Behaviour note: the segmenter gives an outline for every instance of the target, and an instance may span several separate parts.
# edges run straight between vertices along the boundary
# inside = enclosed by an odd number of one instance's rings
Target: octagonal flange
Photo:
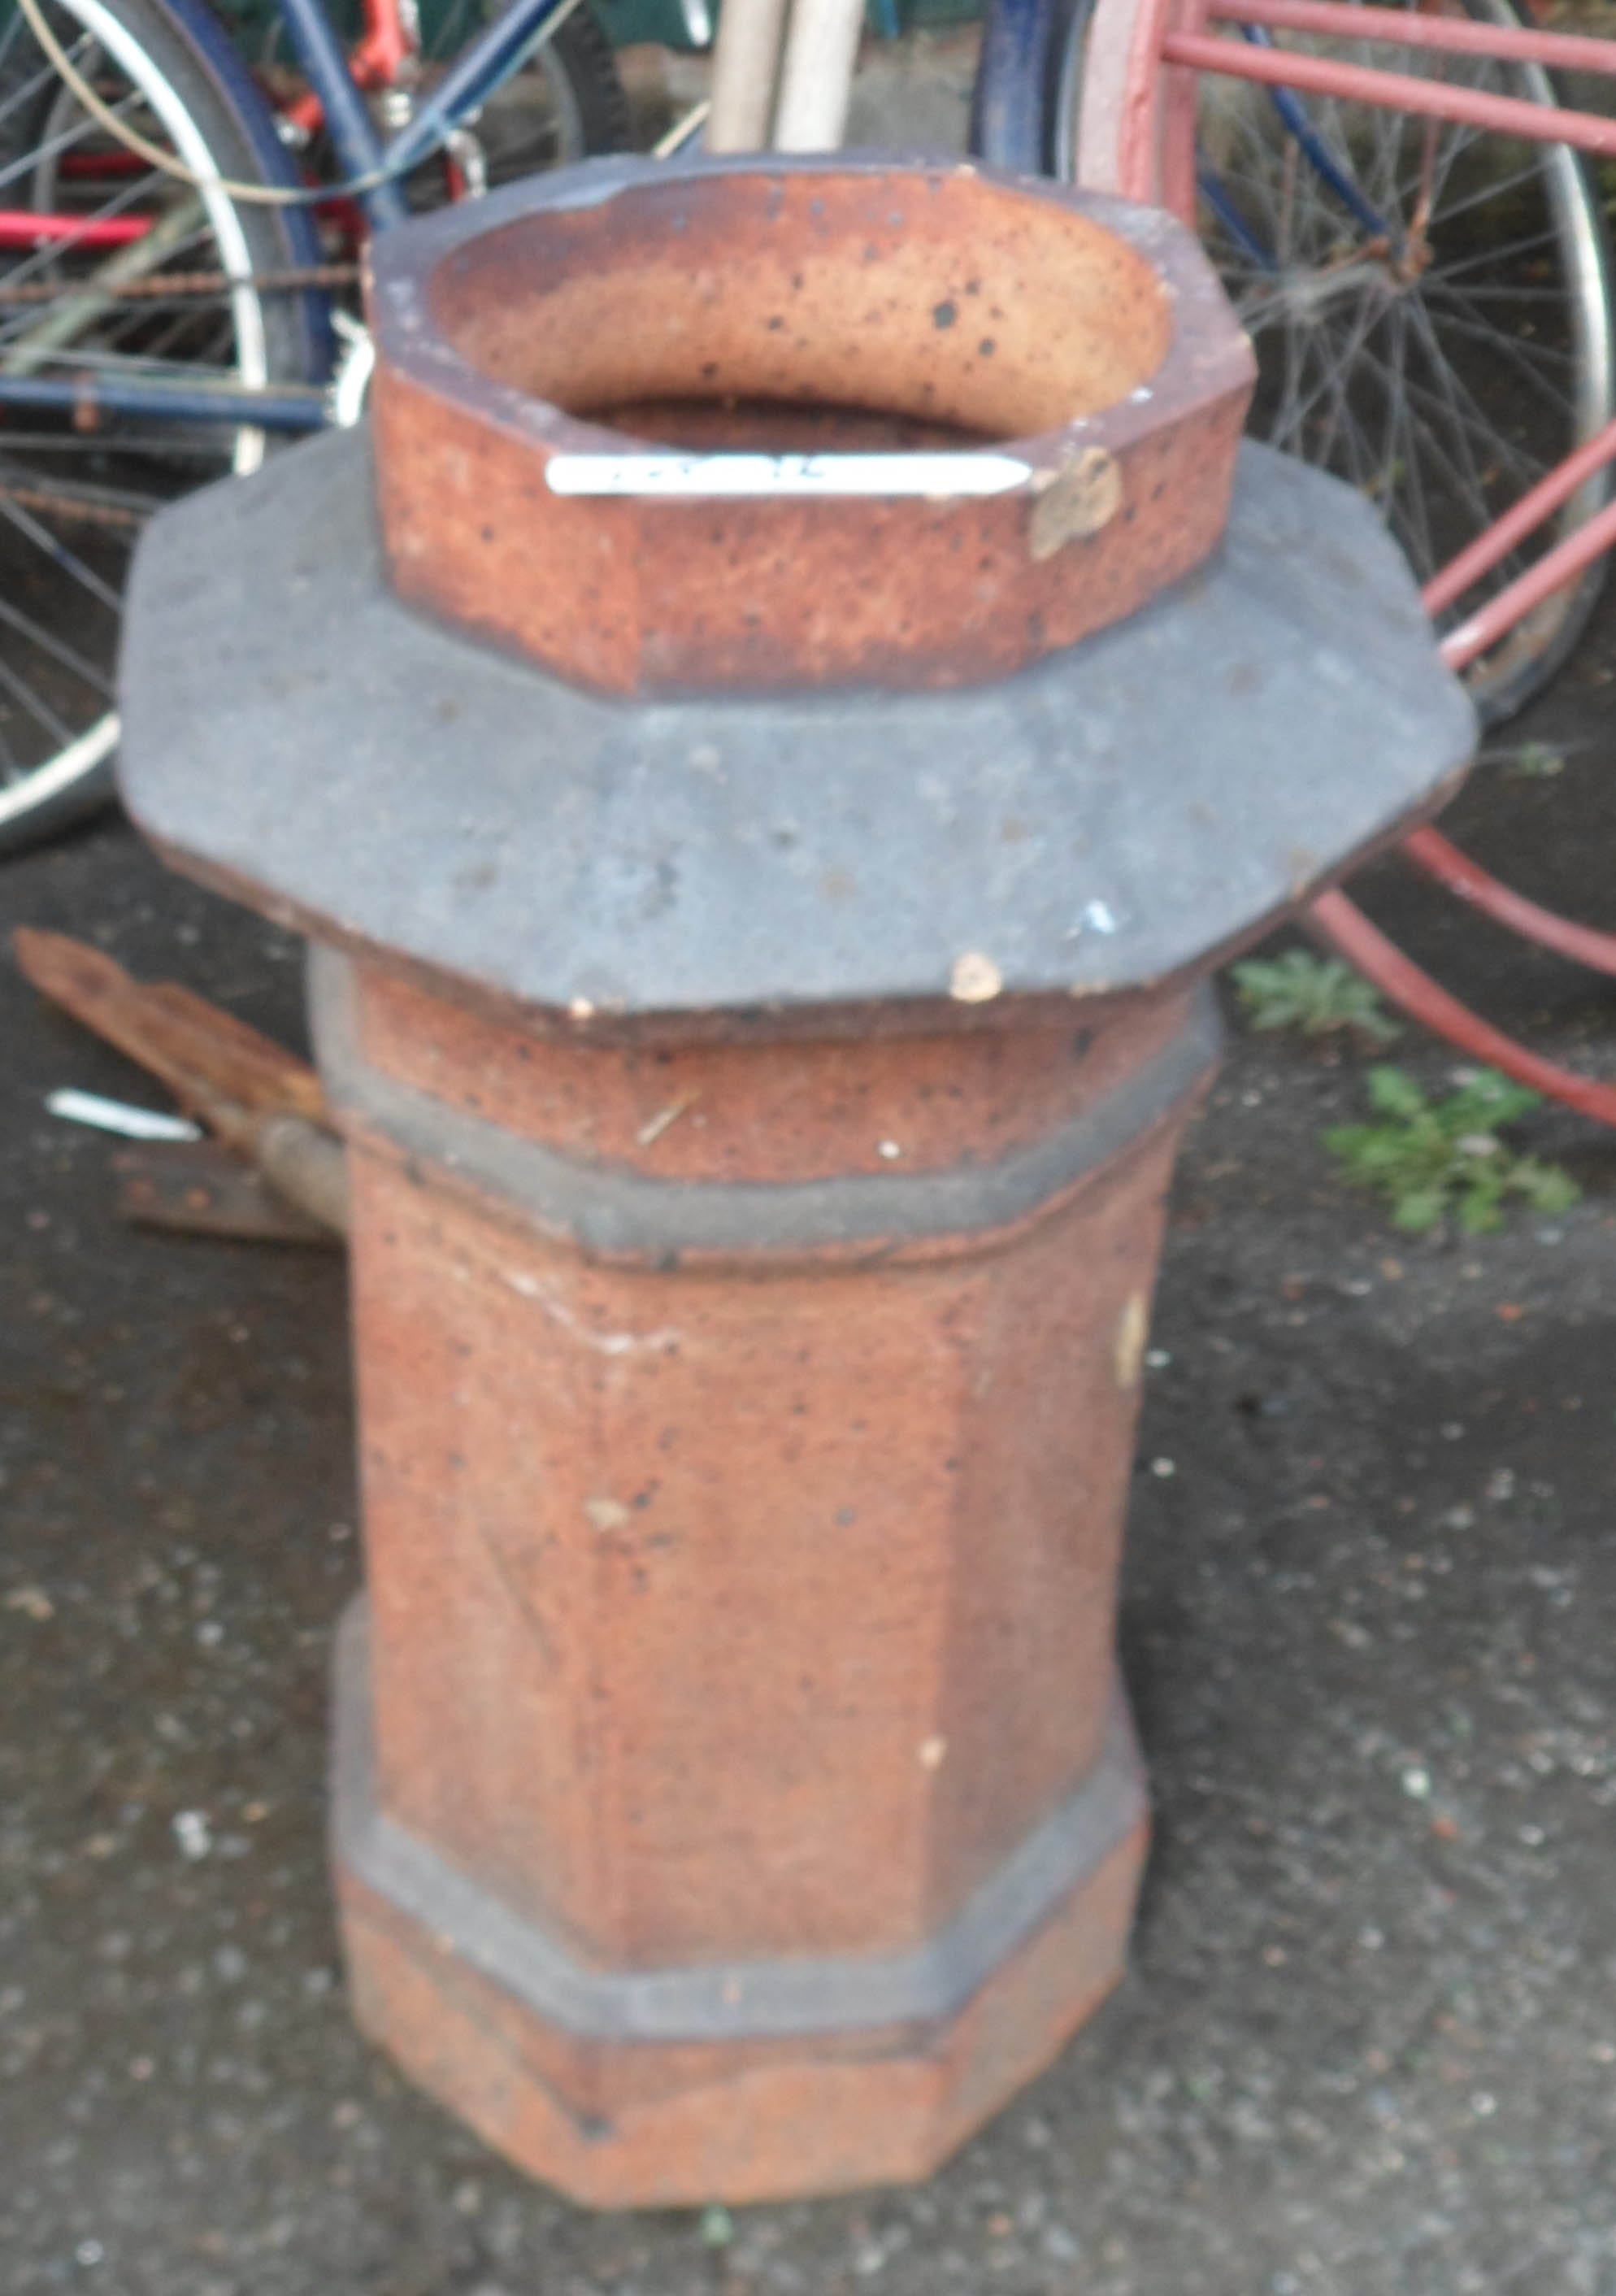
[[[1121,624],[1001,684],[950,693],[868,693],[632,704],[597,698],[431,622],[402,605],[385,578],[366,439],[343,432],[177,504],[147,528],[132,577],[122,660],[121,785],[136,820],[177,864],[324,940],[375,950],[527,1010],[676,1016],[692,1031],[727,1011],[820,1028],[834,1006],[949,1002],[959,987],[1001,985],[1005,999],[1099,993],[1166,979],[1235,946],[1445,793],[1472,752],[1474,712],[1436,655],[1413,578],[1368,505],[1344,486],[1264,448],[1243,447],[1226,542],[1206,568]]]
[[[1194,236],[1169,217],[1072,189],[891,159],[767,157],[663,165],[622,159],[524,181],[374,242],[369,302],[378,348],[373,406],[382,533],[398,594],[579,684],[622,694],[828,685],[951,686],[1002,676],[1122,617],[1205,557],[1221,531],[1253,368],[1250,348]]]

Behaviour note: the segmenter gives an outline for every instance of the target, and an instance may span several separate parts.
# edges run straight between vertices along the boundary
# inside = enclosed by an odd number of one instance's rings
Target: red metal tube
[[[8,209],[0,211],[0,250],[29,250],[46,244],[70,243],[73,247],[90,250],[121,246],[144,237],[151,228],[150,217],[119,217],[96,219],[66,214]]]
[[[1605,156],[1616,156],[1616,121],[1562,107],[1546,106],[1418,77],[1343,63],[1289,50],[1268,49],[1218,37],[1169,31],[1161,41],[1161,54],[1169,62],[1201,70],[1369,103],[1418,115],[1437,117],[1538,142],[1559,142]]]
[[[1490,1066],[1600,1122],[1616,1127],[1616,1087],[1582,1076],[1538,1054],[1481,1020],[1410,961],[1367,920],[1345,894],[1334,889],[1316,899],[1307,913],[1309,925],[1390,999],[1417,1021]]]
[[[1415,865],[1450,891],[1522,937],[1595,970],[1616,975],[1616,937],[1568,920],[1523,898],[1481,868],[1432,828],[1423,828],[1406,839],[1403,849]],[[1433,616],[1458,596],[1616,455],[1616,422],[1612,422],[1535,488],[1438,576],[1422,593]],[[1476,656],[1616,536],[1616,505],[1590,524],[1595,539],[1580,551],[1574,550],[1589,528],[1560,546],[1575,557],[1577,564],[1562,572],[1559,551],[1551,554],[1453,635],[1441,650],[1455,668]]]
[[[398,85],[419,53],[419,43],[407,28],[397,0],[364,0],[365,29],[360,39],[349,54],[349,68],[357,85],[364,88],[390,87]]]
[[[1324,37],[1339,37],[1481,56],[1512,62],[1537,63],[1552,69],[1616,74],[1616,45],[1608,39],[1500,25],[1386,7],[1372,11],[1346,0],[1208,0],[1205,13],[1214,20],[1311,32]]]
[[[59,172],[59,180],[77,182],[94,180],[126,179],[143,172],[146,164],[133,151],[119,149],[115,151],[63,153]]]
[[[1587,480],[1616,457],[1616,419],[1612,421],[1560,464],[1427,584],[1422,594],[1426,609],[1435,618],[1576,493]]]
[[[1424,827],[1406,839],[1403,849],[1414,863],[1450,891],[1524,938],[1606,974],[1616,974],[1616,937],[1565,919],[1513,891],[1472,861],[1433,829]],[[1447,636],[1439,649],[1450,668],[1458,669],[1487,650],[1544,599],[1616,541],[1616,504],[1612,504]],[[1439,576],[1423,593],[1428,610],[1440,611],[1616,454],[1615,422],[1553,473]],[[1372,969],[1360,954],[1352,959],[1418,1019],[1470,1051],[1481,1051],[1483,1040],[1505,1047],[1522,1062],[1537,1061],[1409,967],[1408,975],[1419,984],[1418,1003],[1411,1002]],[[1600,1106],[1587,1106],[1586,1081],[1548,1062],[1537,1062],[1538,1074],[1510,1067],[1498,1053],[1488,1053],[1498,1066],[1601,1120],[1614,1120]]]
[[[1108,11],[1104,23],[1111,36],[1103,45],[1093,41],[1087,70],[1095,77],[1085,87],[1085,110],[1099,106],[1116,118],[1116,180],[1103,170],[1099,178],[1086,160],[1079,169],[1079,180],[1150,203],[1168,204],[1180,218],[1193,223],[1194,208],[1163,199],[1157,182],[1160,126],[1157,103],[1159,50],[1168,20],[1168,0],[1141,0],[1121,38]]]
[[[278,118],[309,135],[316,134],[324,123],[324,105],[312,89],[307,89],[289,101],[276,106]]]
[[[1616,936],[1567,920],[1514,892],[1479,866],[1433,828],[1423,827],[1405,839],[1402,849],[1414,863],[1450,891],[1506,927],[1571,960],[1608,974],[1616,975]]]
[[[1613,501],[1442,639],[1439,650],[1448,668],[1461,670],[1505,636],[1533,608],[1616,544],[1616,504]]]

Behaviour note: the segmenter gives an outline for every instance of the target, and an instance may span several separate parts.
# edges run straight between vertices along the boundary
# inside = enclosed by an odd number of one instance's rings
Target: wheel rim
[[[263,432],[244,428],[210,437],[119,427],[99,433],[21,411],[0,425],[0,523],[6,557],[0,573],[0,832],[15,827],[36,808],[49,821],[72,811],[75,788],[101,789],[116,734],[111,677],[128,551],[151,510],[205,476],[256,469],[266,449]],[[252,387],[268,381],[269,359],[261,300],[250,285],[236,284],[221,305],[185,305],[166,299],[109,308],[75,305],[105,257],[67,248],[14,253],[5,275],[6,287],[55,286],[60,297],[49,304],[12,304],[0,310],[0,373],[41,372],[86,377],[135,359],[146,373],[215,371]],[[194,226],[156,268],[219,269],[240,283],[253,270],[248,242],[201,128],[157,60],[99,0],[70,0],[69,52],[80,70],[148,133],[157,132],[201,182]],[[111,140],[32,49],[14,20],[7,50],[37,66],[20,84],[37,126],[0,169],[0,205],[94,218],[168,210],[176,194],[168,180],[139,168],[102,181],[94,170],[119,161]],[[66,327],[62,340],[49,340],[51,324]]]

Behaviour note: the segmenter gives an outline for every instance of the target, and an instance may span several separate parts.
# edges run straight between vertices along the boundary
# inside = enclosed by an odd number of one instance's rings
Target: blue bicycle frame
[[[459,120],[476,110],[525,62],[578,0],[516,0],[457,59],[432,95],[383,146],[320,0],[280,0],[280,11],[308,78],[321,102],[336,151],[357,191],[373,229],[384,229],[407,217],[400,180],[442,143]]]

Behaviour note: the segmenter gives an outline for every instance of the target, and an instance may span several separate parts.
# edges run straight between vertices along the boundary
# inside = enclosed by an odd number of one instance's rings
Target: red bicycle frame
[[[114,250],[143,238],[152,227],[152,217],[80,217],[68,210],[0,208],[0,252],[60,249],[90,252]],[[364,30],[347,61],[356,85],[367,91],[411,85],[420,70],[419,25],[412,0],[364,0]],[[111,151],[65,160],[61,175],[67,182],[140,176],[144,164],[133,152]],[[309,88],[275,106],[278,116],[307,136],[318,132],[325,113],[318,95]]]
[[[1196,212],[1195,119],[1198,76],[1212,73],[1484,127],[1540,143],[1563,143],[1595,155],[1616,155],[1616,121],[1558,105],[1538,104],[1415,76],[1209,34],[1213,22],[1616,76],[1616,43],[1597,38],[1459,20],[1431,10],[1343,4],[1343,0],[1099,0],[1087,55],[1078,172],[1084,184],[1170,208],[1193,226]],[[1338,889],[1318,898],[1308,914],[1311,927],[1414,1018],[1471,1054],[1586,1114],[1616,1126],[1616,1089],[1565,1070],[1492,1028],[1406,958]],[[1448,890],[1530,940],[1604,972],[1616,975],[1616,936],[1560,916],[1502,884],[1431,827],[1413,833],[1400,850]],[[1538,529],[1595,474],[1616,461],[1616,422],[1587,442],[1440,573],[1423,592],[1432,615],[1449,610],[1474,583]],[[1443,657],[1456,670],[1486,653],[1548,597],[1616,544],[1616,502],[1610,504],[1448,633],[1441,644]]]

